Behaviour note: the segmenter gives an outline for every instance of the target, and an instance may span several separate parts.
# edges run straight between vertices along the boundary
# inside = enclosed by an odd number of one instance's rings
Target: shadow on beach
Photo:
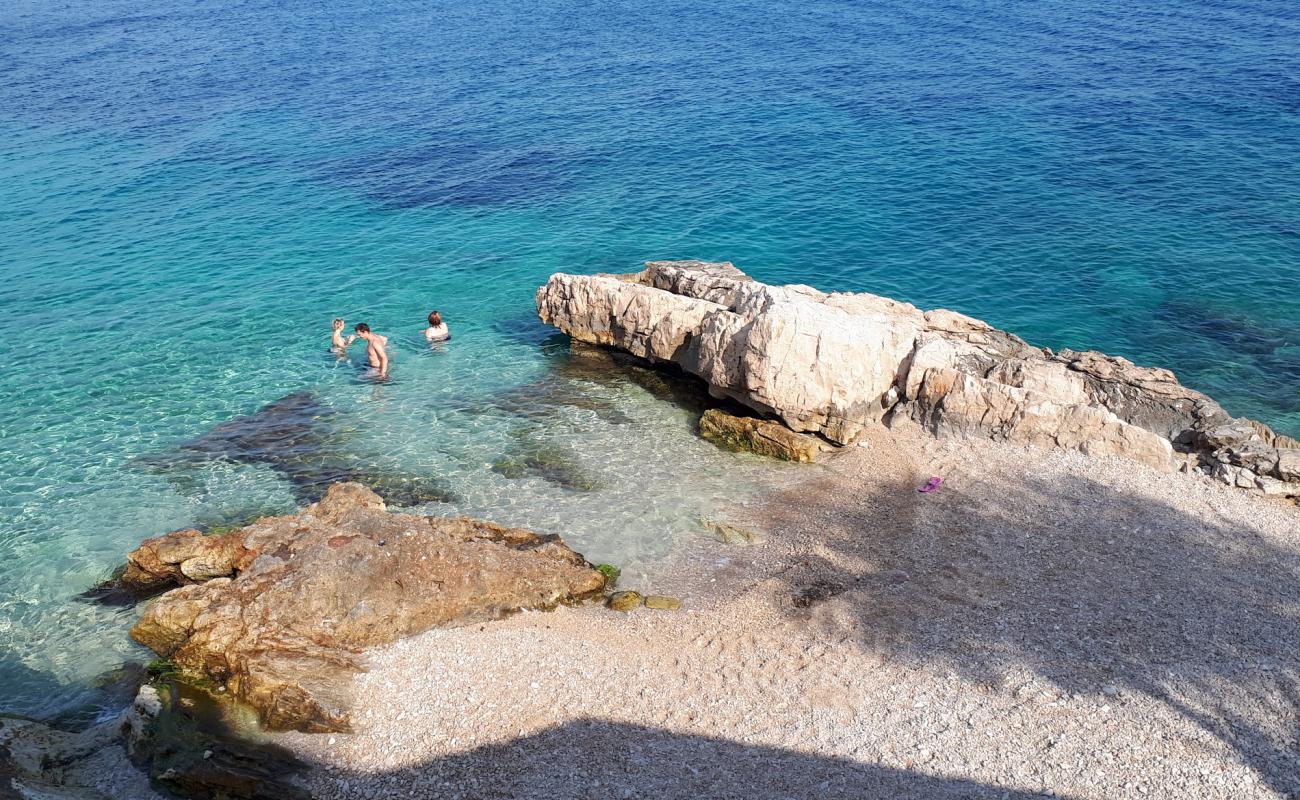
[[[614,798],[669,800],[740,798],[823,800],[827,798],[891,798],[1030,800],[1044,795],[951,778],[768,747],[617,723],[581,719],[516,740],[381,773],[331,772],[325,781],[343,796],[367,797],[460,798],[466,800],[552,797],[567,800],[607,800]]]
[[[1125,696],[1144,695],[1182,716],[1232,749],[1267,785],[1284,796],[1300,795],[1300,667],[1295,648],[1300,636],[1300,554],[1262,536],[1248,521],[1230,522],[1221,514],[1194,515],[1146,496],[1125,493],[1078,475],[1065,480],[1027,477],[1018,485],[990,476],[983,482],[952,480],[936,495],[919,495],[911,482],[866,492],[831,478],[772,504],[777,529],[809,524],[802,516],[810,501],[831,522],[824,549],[808,554],[780,577],[793,600],[786,613],[896,662],[940,666],[999,692],[1015,692],[1012,676],[1027,670],[1063,692],[1122,702]]]

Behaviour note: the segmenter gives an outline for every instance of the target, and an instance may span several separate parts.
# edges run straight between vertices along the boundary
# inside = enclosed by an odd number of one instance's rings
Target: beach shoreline
[[[1162,473],[1125,461],[977,440],[934,440],[916,428],[880,429],[756,503],[732,508],[733,521],[763,534],[756,545],[693,542],[650,574],[654,585],[619,587],[679,595],[683,610],[617,613],[595,605],[519,615],[483,625],[433,630],[373,652],[354,686],[353,734],[276,737],[315,767],[307,779],[319,798],[564,796],[569,797],[814,797],[841,792],[898,797],[1286,797],[1297,790],[1295,685],[1300,671],[1288,646],[1300,633],[1294,607],[1300,558],[1300,508],[1227,488],[1199,475]],[[932,474],[946,478],[941,490],[927,496],[915,490]]]

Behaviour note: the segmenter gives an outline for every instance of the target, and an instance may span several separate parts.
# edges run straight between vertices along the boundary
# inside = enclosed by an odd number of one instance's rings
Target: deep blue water
[[[1300,8],[1293,2],[1038,2],[572,3],[208,0],[11,1],[0,6],[0,311],[9,329],[0,404],[0,708],[49,715],[87,701],[82,686],[98,672],[140,654],[123,636],[133,614],[71,601],[142,537],[259,506],[291,507],[296,499],[281,473],[253,464],[212,461],[179,475],[139,469],[138,460],[292,392],[310,388],[345,421],[351,456],[368,464],[439,476],[458,491],[457,503],[434,505],[566,533],[591,555],[635,563],[695,529],[713,501],[738,492],[731,459],[693,441],[686,418],[632,386],[588,386],[605,407],[564,406],[540,421],[485,410],[536,396],[555,366],[532,310],[532,293],[551,271],[634,270],[641,260],[682,257],[730,260],[764,280],[873,292],[970,313],[1049,347],[1096,348],[1167,368],[1238,412],[1300,435]],[[377,387],[323,354],[330,317],[371,321],[396,341],[395,383]],[[489,466],[525,439],[565,449],[600,481],[594,492],[496,473]],[[417,336],[429,308],[442,309],[457,337],[442,353],[425,352]]]

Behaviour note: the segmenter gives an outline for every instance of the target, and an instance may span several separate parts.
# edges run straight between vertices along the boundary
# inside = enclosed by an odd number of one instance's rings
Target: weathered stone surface
[[[98,790],[82,776],[73,774],[78,761],[87,758],[93,750],[112,745],[112,733],[103,725],[91,736],[70,734],[31,720],[0,717],[0,798],[18,800],[110,800],[110,796]]]
[[[377,494],[357,484],[335,484],[320,501],[297,515],[268,518],[223,536],[197,537],[186,531],[150,540],[129,559],[154,587],[161,580],[182,585],[153,600],[132,632],[133,637],[173,662],[187,675],[210,679],[256,709],[266,726],[311,731],[344,730],[348,728],[346,691],[350,674],[361,669],[361,651],[434,627],[485,620],[524,608],[547,608],[601,594],[605,577],[557,538],[471,519],[390,514]]]
[[[1286,482],[1300,482],[1300,447],[1258,422],[1234,419],[1209,397],[1181,385],[1171,372],[1099,353],[1042,350],[978,320],[945,309],[924,312],[908,304],[869,294],[824,293],[805,286],[772,286],[753,280],[729,263],[649,262],[643,272],[632,276],[553,275],[537,295],[539,317],[579,341],[617,347],[651,361],[669,362],[705,380],[715,396],[733,399],[800,432],[814,432],[837,444],[849,443],[868,425],[908,418],[919,421],[937,435],[983,436],[1133,459],[1159,469],[1173,469],[1175,448],[1209,470],[1220,464],[1233,467],[1229,482],[1236,485],[1241,471]]]
[[[1300,483],[1300,449],[1286,449],[1279,451],[1279,455],[1277,471],[1277,477],[1284,481]]]
[[[1171,469],[1172,449],[1168,441],[1150,432],[1124,422],[1106,409],[1088,405],[1058,403],[1041,394],[969,375],[950,369],[932,369],[927,372],[916,397],[919,420],[937,436],[973,434],[1049,447],[1081,451],[1093,455],[1123,456],[1163,470]]]
[[[610,595],[606,602],[607,607],[616,611],[625,612],[633,610],[642,606],[644,602],[643,596],[639,593],[635,591],[620,591]]]
[[[765,540],[759,532],[729,523],[701,517],[700,523],[708,530],[715,534],[720,541],[725,544],[750,544],[759,543]]]
[[[170,533],[147,540],[128,556],[126,568],[119,580],[123,588],[140,595],[145,595],[170,586],[205,581],[211,578],[232,574],[250,555],[243,545],[241,537],[228,535],[206,536],[196,530],[188,529]]]
[[[676,610],[681,608],[681,601],[679,598],[662,595],[647,595],[644,602],[647,608],[659,610]]]
[[[730,414],[720,409],[708,409],[702,416],[699,423],[699,432],[702,437],[728,449],[752,452],[756,454],[793,462],[810,463],[815,461],[820,449],[820,443],[815,437],[794,432],[778,422],[750,417],[741,417]]]

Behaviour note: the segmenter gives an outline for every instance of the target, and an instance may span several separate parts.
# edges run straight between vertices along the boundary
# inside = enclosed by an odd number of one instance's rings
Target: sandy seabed
[[[767,540],[749,545],[698,542],[659,566],[646,585],[619,587],[681,596],[683,610],[618,613],[596,606],[524,614],[487,625],[432,631],[373,653],[371,671],[357,678],[353,734],[282,737],[316,767],[307,778],[319,798],[1029,798],[1300,798],[1300,508],[1217,485],[1198,475],[1162,474],[1128,462],[979,441],[936,441],[916,430],[880,430],[732,515]],[[933,474],[946,479],[933,495],[915,491]]]

